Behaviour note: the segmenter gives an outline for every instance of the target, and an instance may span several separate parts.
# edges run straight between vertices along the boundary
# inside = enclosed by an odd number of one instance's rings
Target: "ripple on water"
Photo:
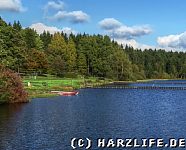
[[[176,91],[170,90],[157,90],[113,89],[83,89],[78,96],[70,97],[61,97],[38,99],[34,99],[31,103],[20,105],[4,105],[0,106],[0,149],[16,149],[20,150],[31,149],[47,149],[66,150],[70,149],[70,140],[74,137],[88,137],[94,140],[101,137],[106,138],[147,138],[152,137],[157,138],[157,137],[166,139],[173,137],[178,138],[186,136],[186,98],[186,92],[177,90]]]

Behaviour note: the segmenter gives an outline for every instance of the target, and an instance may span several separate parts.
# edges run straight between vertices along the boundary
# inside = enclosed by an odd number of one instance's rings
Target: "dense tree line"
[[[132,64],[137,64],[139,69],[142,70],[144,70],[144,74],[146,78],[160,78],[158,79],[165,78],[186,78],[186,53],[182,52],[177,52],[167,51],[159,49],[159,50],[146,49],[143,51],[139,49],[134,50],[132,47],[126,46],[124,50],[128,55],[130,60],[134,63]]]
[[[36,33],[33,29],[27,28],[23,29],[19,21],[13,23],[13,25],[7,23],[0,18],[0,64],[21,73],[26,72],[35,72],[43,74],[53,74],[59,76],[81,75],[86,76],[93,76],[110,78],[118,80],[132,80],[150,78],[186,78],[186,53],[182,52],[167,52],[164,50],[146,50],[134,49],[133,47],[120,45],[115,41],[111,40],[108,36],[98,35],[80,34],[74,35],[72,34],[68,35],[64,33],[56,33],[53,35],[48,32],[44,32],[40,35]]]

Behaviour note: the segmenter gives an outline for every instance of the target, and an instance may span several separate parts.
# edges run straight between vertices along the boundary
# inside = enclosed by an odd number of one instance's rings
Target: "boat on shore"
[[[79,91],[51,91],[51,93],[55,93],[60,95],[63,96],[74,96],[79,94]]]

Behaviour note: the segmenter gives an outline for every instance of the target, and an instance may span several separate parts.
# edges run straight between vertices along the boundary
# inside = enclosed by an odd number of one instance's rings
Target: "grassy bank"
[[[51,91],[69,91],[78,89],[83,88],[88,86],[92,86],[100,84],[105,84],[109,82],[111,82],[111,80],[107,79],[103,79],[94,77],[86,78],[81,77],[77,78],[60,78],[51,76],[49,77],[43,77],[37,76],[39,77],[24,77],[23,80],[24,87],[28,93],[29,97],[29,98],[48,97],[53,96],[57,96],[56,94],[52,94]]]
[[[76,90],[82,88],[89,87],[97,85],[101,85],[106,84],[112,82],[112,80],[100,78],[93,77],[85,78],[81,77],[77,78],[60,78],[52,76],[48,77],[44,77],[38,76],[36,78],[34,77],[24,77],[23,79],[24,87],[28,93],[29,97],[29,98],[33,98],[48,97],[56,96],[58,95],[50,92],[53,91],[69,91]],[[155,80],[169,80],[167,79],[144,79],[146,80],[128,81],[113,81],[116,82],[124,83],[141,82],[147,82]],[[30,83],[30,86],[27,84]]]

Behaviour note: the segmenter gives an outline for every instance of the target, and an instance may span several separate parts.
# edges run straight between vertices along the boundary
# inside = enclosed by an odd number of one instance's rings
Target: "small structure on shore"
[[[31,87],[32,86],[30,82],[28,82],[28,87]]]

